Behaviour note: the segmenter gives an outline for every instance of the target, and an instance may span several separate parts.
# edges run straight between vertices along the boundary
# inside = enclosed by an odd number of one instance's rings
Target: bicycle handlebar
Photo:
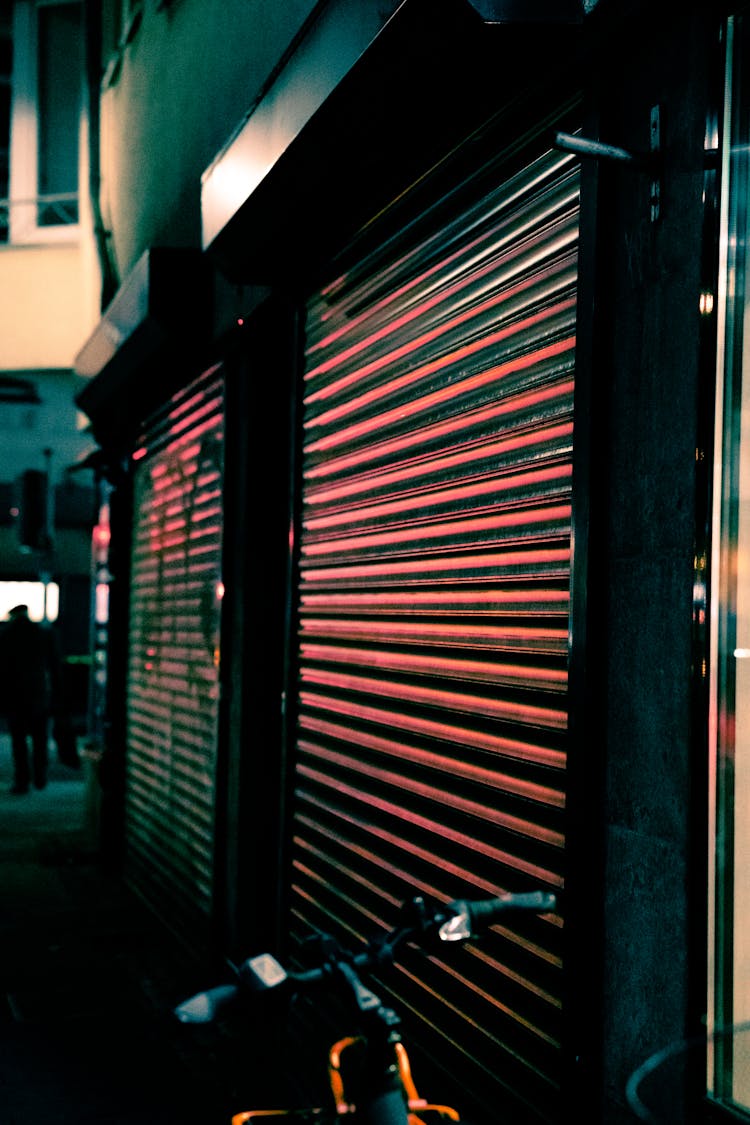
[[[383,937],[371,939],[366,948],[358,953],[347,952],[325,935],[320,935],[322,951],[319,965],[306,970],[288,971],[272,956],[266,953],[247,959],[237,968],[231,966],[237,979],[237,984],[223,985],[198,993],[175,1008],[176,1017],[183,1023],[204,1023],[213,1021],[228,1007],[234,1005],[244,993],[260,994],[282,989],[307,988],[326,983],[331,985],[343,976],[355,992],[358,1007],[363,1011],[378,999],[357,978],[357,969],[371,969],[392,963],[401,944],[435,937],[444,942],[466,941],[477,936],[494,924],[506,913],[531,912],[539,914],[550,913],[556,909],[556,896],[550,892],[536,891],[520,894],[508,894],[484,900],[461,900],[429,908],[420,897],[402,905],[402,924]]]
[[[523,894],[509,895],[483,900],[451,902],[448,909],[453,915],[439,927],[439,936],[442,941],[467,940],[497,922],[503,913],[527,911],[537,913],[549,913],[556,908],[556,897],[548,892],[536,891]]]

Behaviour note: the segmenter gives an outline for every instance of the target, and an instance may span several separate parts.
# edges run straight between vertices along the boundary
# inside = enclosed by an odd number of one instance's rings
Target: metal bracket
[[[585,157],[591,157],[628,165],[639,171],[643,171],[650,175],[649,196],[650,218],[652,223],[659,219],[661,210],[661,118],[659,105],[654,105],[650,112],[650,147],[648,153],[635,153],[622,148],[576,135],[559,132],[555,134],[553,144],[556,149]]]
[[[650,151],[648,157],[648,169],[651,175],[649,196],[650,200],[650,216],[652,223],[660,218],[661,204],[661,181],[662,177],[661,158],[661,117],[660,108],[658,104],[651,107],[650,114]]]

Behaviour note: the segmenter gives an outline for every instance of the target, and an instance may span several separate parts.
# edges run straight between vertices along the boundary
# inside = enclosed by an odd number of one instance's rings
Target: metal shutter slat
[[[217,584],[222,564],[223,384],[220,370],[213,370],[177,395],[147,422],[136,457],[130,617],[130,655],[127,718],[126,833],[126,877],[165,918],[187,938],[199,941],[207,929],[212,900],[212,884],[218,689],[218,617]]]
[[[559,890],[563,878],[573,418],[579,175],[570,158],[541,151],[505,179],[499,159],[492,187],[486,171],[457,185],[450,218],[443,200],[342,273],[308,302],[304,403],[299,595],[299,672],[293,900],[294,934],[301,942],[311,928],[335,927],[356,938],[393,923],[396,904],[416,892],[444,899],[544,884]],[[412,1012],[422,1043],[454,1069],[467,1064],[500,1096],[523,1089],[533,1075],[540,1119],[554,1120],[561,1011],[561,919],[529,918],[495,930],[481,951],[466,951],[454,962],[432,957],[402,968],[392,990],[398,1009]]]

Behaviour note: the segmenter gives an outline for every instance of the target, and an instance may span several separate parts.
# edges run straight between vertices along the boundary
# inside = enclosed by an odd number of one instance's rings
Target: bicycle
[[[176,1017],[184,1023],[213,1022],[221,1012],[243,1000],[274,994],[289,999],[320,990],[343,998],[354,1026],[349,1034],[337,1040],[328,1051],[328,1083],[331,1095],[331,1105],[291,1109],[259,1109],[242,1111],[233,1115],[231,1125],[239,1125],[268,1118],[331,1125],[427,1125],[432,1121],[461,1122],[461,1114],[450,1106],[429,1102],[418,1094],[400,1031],[399,1014],[382,1002],[360,976],[386,967],[395,961],[399,948],[406,943],[426,946],[432,942],[460,943],[479,936],[506,913],[525,911],[543,914],[556,910],[556,896],[543,890],[476,901],[456,901],[446,905],[428,906],[420,896],[402,905],[400,922],[390,933],[373,938],[358,952],[345,949],[329,935],[318,935],[317,964],[307,970],[286,970],[272,955],[265,953],[247,959],[234,971],[235,981],[197,994],[175,1008]]]

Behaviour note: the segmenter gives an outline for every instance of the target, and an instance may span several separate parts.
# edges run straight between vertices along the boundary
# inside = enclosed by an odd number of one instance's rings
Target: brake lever
[[[468,911],[461,911],[451,915],[439,926],[438,933],[440,941],[445,942],[468,941],[473,935]]]

